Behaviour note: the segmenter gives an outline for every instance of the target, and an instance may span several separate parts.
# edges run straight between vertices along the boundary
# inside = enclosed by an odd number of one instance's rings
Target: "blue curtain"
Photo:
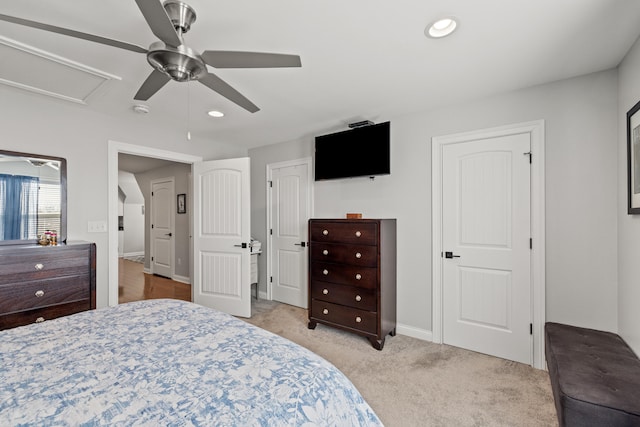
[[[35,239],[37,235],[38,191],[39,178],[27,176],[19,176],[0,174],[0,240],[9,240]]]

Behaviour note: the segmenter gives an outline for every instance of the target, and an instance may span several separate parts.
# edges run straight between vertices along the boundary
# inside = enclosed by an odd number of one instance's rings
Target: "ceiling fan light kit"
[[[0,14],[0,20],[99,43],[139,53],[145,53],[149,63],[154,69],[144,82],[134,97],[135,100],[146,101],[171,80],[182,82],[196,80],[236,104],[250,112],[256,112],[260,109],[243,95],[207,69],[207,65],[216,68],[264,68],[301,67],[300,57],[296,55],[255,52],[221,51],[205,51],[201,54],[184,44],[183,35],[189,31],[196,18],[195,9],[180,0],[166,0],[163,4],[156,0],[134,0],[153,33],[160,41],[152,43],[149,49],[123,42],[77,31],[15,17]]]

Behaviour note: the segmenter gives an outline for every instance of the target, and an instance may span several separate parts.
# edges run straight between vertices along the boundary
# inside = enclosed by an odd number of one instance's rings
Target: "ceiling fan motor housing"
[[[175,81],[182,82],[198,79],[207,73],[206,65],[199,53],[183,44],[176,47],[160,42],[156,42],[151,45],[147,54],[147,59],[151,66],[165,74]],[[162,4],[181,41],[183,34],[189,31],[191,25],[196,19],[196,15],[195,10],[185,3],[178,0],[167,0]]]
[[[171,46],[166,45],[162,42],[156,42],[151,45],[147,55],[147,59],[151,66],[167,75],[173,80],[181,82],[195,80],[208,73],[205,63],[199,54],[185,45],[181,45],[175,48]]]

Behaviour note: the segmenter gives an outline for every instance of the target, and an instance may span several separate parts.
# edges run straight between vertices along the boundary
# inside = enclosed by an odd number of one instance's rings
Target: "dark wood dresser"
[[[309,254],[309,328],[314,329],[320,323],[353,332],[367,337],[375,349],[382,350],[387,334],[395,336],[396,322],[396,219],[310,219],[309,224],[310,249]]]
[[[96,271],[96,247],[94,243],[82,242],[73,242],[54,246],[22,245],[0,246],[0,330],[43,321],[96,308]]]

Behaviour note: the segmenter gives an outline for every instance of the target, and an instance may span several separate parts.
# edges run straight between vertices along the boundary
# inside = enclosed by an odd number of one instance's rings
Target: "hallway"
[[[119,258],[118,270],[119,274],[118,291],[118,302],[123,303],[148,299],[167,298],[178,299],[187,301],[191,301],[191,288],[190,284],[174,281],[166,278],[143,273],[144,264]]]

